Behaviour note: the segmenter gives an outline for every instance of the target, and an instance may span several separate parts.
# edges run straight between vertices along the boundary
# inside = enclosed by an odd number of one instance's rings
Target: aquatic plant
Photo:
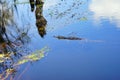
[[[18,61],[18,62],[14,64],[14,66],[23,64],[27,62],[32,62],[37,61],[41,59],[46,56],[47,56],[47,52],[49,51],[49,47],[45,46],[46,47],[41,48],[43,49],[37,50],[31,54],[27,55],[23,57],[19,60]]]
[[[17,71],[17,67],[18,67],[23,64],[30,62],[32,62],[40,60],[46,56],[47,56],[48,50],[49,52],[49,47],[45,46],[46,47],[41,48],[43,49],[37,50],[35,52],[28,54],[25,55],[20,57],[21,58],[16,58],[18,59],[14,58],[17,56],[14,56],[11,52],[11,54],[8,55],[10,56],[6,56],[3,54],[0,55],[0,68],[1,66],[0,73],[1,71],[0,75],[0,79],[2,80],[5,80],[9,78],[11,78],[11,80],[13,79]]]

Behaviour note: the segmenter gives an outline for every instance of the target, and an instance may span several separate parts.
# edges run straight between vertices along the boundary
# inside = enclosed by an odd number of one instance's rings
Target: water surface
[[[120,39],[119,37],[120,33],[119,24],[120,20],[119,11],[120,11],[119,6],[120,1],[118,0],[109,0],[111,1],[105,0],[98,1],[94,0],[69,0],[71,1],[65,0],[57,0],[49,1],[51,0],[46,0],[43,9],[43,17],[47,20],[46,31],[46,35],[42,39],[38,32],[37,28],[35,24],[36,21],[34,12],[30,12],[30,5],[28,4],[17,4],[19,18],[16,13],[15,18],[16,20],[21,27],[19,28],[23,28],[22,26],[30,28],[28,34],[30,38],[30,42],[23,45],[27,48],[28,52],[33,52],[37,50],[39,50],[45,46],[47,46],[51,49],[48,52],[47,56],[40,60],[32,63],[28,62],[24,64],[20,65],[20,69],[17,72],[15,79],[17,79],[25,69],[29,64],[29,66],[27,70],[26,70],[22,76],[20,76],[19,80],[120,80]],[[72,36],[81,38],[85,38],[85,40],[60,40],[56,38],[52,37],[54,36]]]

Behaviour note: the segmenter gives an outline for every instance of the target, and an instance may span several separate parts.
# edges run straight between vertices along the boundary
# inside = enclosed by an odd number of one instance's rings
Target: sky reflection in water
[[[19,25],[26,25],[28,22],[31,26],[29,33],[29,34],[31,38],[31,43],[27,46],[31,46],[29,47],[34,50],[39,49],[45,45],[49,46],[51,50],[48,55],[47,57],[46,57],[42,60],[37,62],[30,67],[21,78],[21,79],[32,80],[119,80],[120,78],[120,68],[119,70],[120,64],[120,37],[119,39],[120,31],[116,29],[119,28],[119,9],[119,0],[103,0],[99,1],[95,0],[87,1],[89,0],[81,0],[83,1],[77,0],[62,0],[64,1],[58,0],[46,0],[43,12],[44,12],[44,16],[46,19],[48,23],[47,24],[47,34],[44,39],[41,39],[36,30],[34,13],[29,12],[29,5],[18,5],[19,12],[18,10],[18,12],[20,17],[18,18],[22,20],[23,16],[24,16],[25,23],[24,21],[19,22]],[[59,40],[54,38],[53,36],[58,36],[56,35],[69,36],[75,36],[88,39],[88,41],[79,41]],[[91,40],[101,40],[104,42],[95,42]],[[77,6],[73,7],[71,7],[74,3],[75,1],[75,6],[77,3]],[[78,1],[82,2],[82,4],[78,6],[79,2],[76,2]],[[24,6],[24,11],[23,9]],[[27,16],[25,15],[28,14]],[[99,24],[97,25],[94,24]]]
[[[96,22],[96,23],[101,21],[103,19],[108,19],[111,23],[116,24],[119,29],[120,27],[120,7],[119,9],[120,5],[119,6],[120,2],[119,0],[102,0],[98,1],[96,0],[92,0],[89,6],[90,11],[92,11],[94,15],[93,16],[93,17]]]
[[[120,4],[118,0],[113,1],[113,0],[110,1],[106,0],[101,0],[100,2],[96,0],[91,0],[93,1],[86,1],[86,5],[80,6],[79,9],[74,9],[70,12],[75,13],[75,11],[81,14],[83,10],[84,15],[80,15],[76,17],[81,17],[85,16],[88,20],[76,20],[76,18],[68,18],[72,14],[71,13],[67,16],[65,15],[64,17],[56,18],[56,15],[50,16],[48,16],[49,11],[48,10],[44,8],[44,14],[48,22],[48,30],[51,26],[56,29],[55,30],[49,31],[44,40],[49,45],[52,50],[50,51],[48,56],[45,58],[43,62],[36,64],[27,72],[31,77],[31,80],[35,79],[50,80],[119,80],[120,78],[120,68],[119,70],[120,64],[120,49],[120,37],[119,39],[120,31],[115,27],[119,27],[119,16],[117,16],[119,13],[119,9],[116,4]],[[87,42],[83,41],[76,41],[62,40],[58,40],[51,37],[55,35],[76,36],[78,36],[83,38],[87,38],[88,40]],[[102,40],[105,42],[92,42],[89,40]],[[53,13],[56,12],[52,9],[57,5],[52,5],[51,7],[47,7],[52,10],[53,10]],[[74,1],[75,0],[71,0],[71,3],[67,0],[64,0],[69,4],[73,4],[72,1]],[[68,19],[67,18],[71,21],[67,25],[66,23]],[[36,73],[36,76],[32,76],[34,74],[29,72],[33,72]],[[65,6],[64,2],[60,2],[63,3],[60,7]],[[58,6],[56,10],[61,10]],[[67,6],[68,7],[64,7],[64,9],[68,9],[69,7]],[[111,3],[109,5],[108,1],[109,2]],[[37,72],[38,73],[40,74],[38,76]],[[106,8],[104,8],[105,6],[106,4]],[[56,1],[55,4],[57,4]],[[112,14],[115,13],[117,14]]]

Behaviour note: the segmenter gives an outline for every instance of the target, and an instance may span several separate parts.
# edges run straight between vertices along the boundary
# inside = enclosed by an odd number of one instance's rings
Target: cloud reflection
[[[92,0],[90,6],[89,7],[90,11],[94,12],[94,19],[97,21],[101,21],[101,19],[107,19],[112,23],[114,23],[118,25],[116,26],[120,28],[120,7],[119,3],[120,5],[120,0]]]
[[[48,9],[48,8],[56,5],[59,1],[60,0],[51,0],[53,1],[49,0],[42,0],[45,2],[44,7],[44,9]]]

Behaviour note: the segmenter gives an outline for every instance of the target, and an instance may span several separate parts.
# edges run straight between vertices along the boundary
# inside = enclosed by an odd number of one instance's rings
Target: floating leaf
[[[86,21],[88,19],[86,17],[82,17],[81,19],[80,17],[80,21]]]

